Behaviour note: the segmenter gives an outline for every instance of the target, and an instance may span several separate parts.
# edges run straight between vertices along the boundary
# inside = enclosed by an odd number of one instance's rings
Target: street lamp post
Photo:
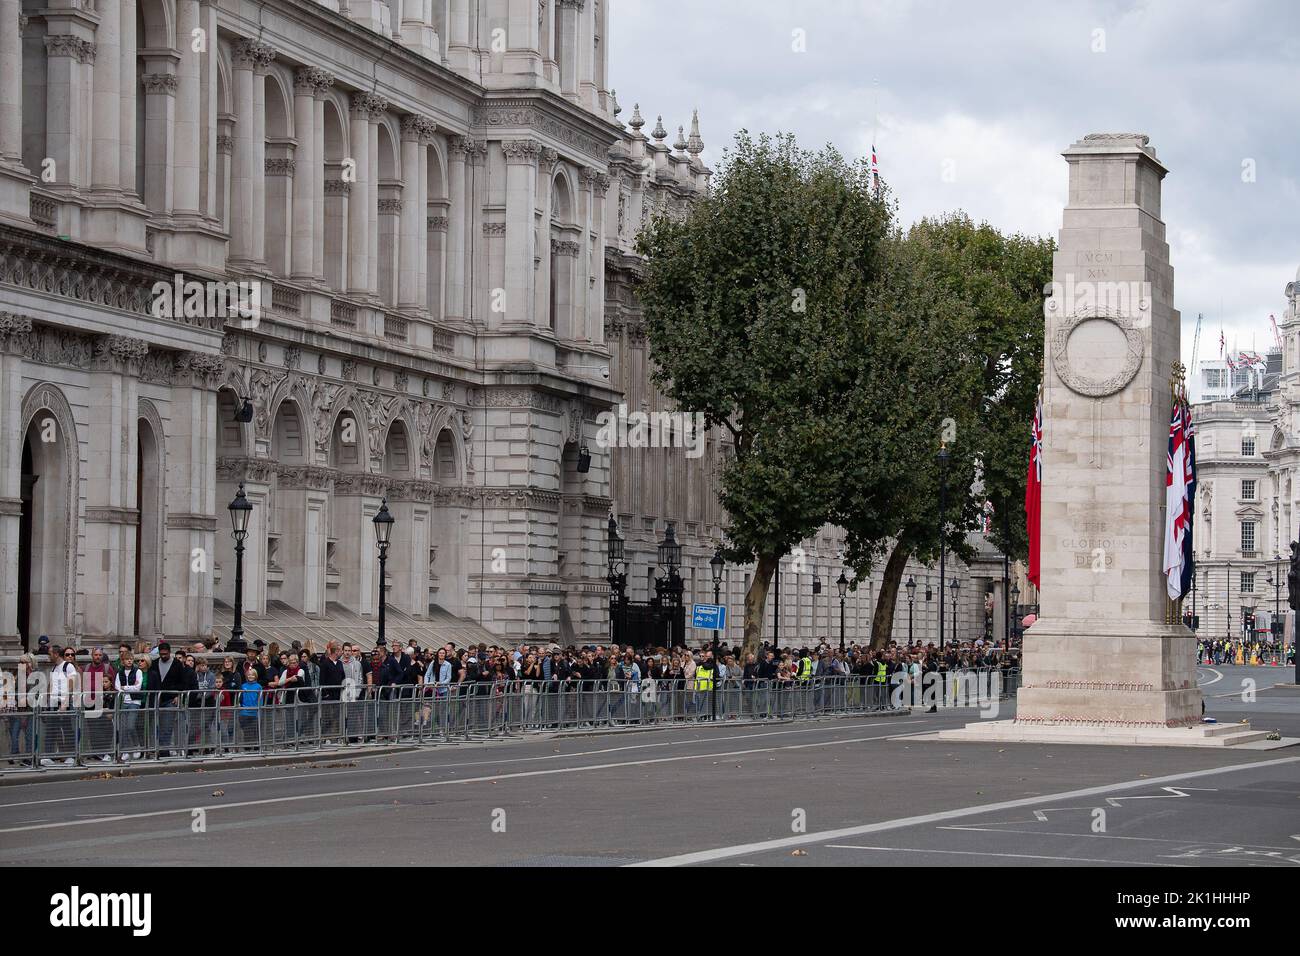
[[[678,542],[675,535],[675,524],[669,521],[663,539],[658,546],[658,564],[667,571],[663,580],[662,593],[666,596],[671,615],[670,622],[670,646],[676,646],[678,642],[677,623],[679,618],[678,611],[682,603],[682,580],[679,574],[682,555],[682,547]]]
[[[840,600],[840,649],[843,653],[845,649],[845,606],[846,598],[849,582],[843,570],[842,570],[836,582]]]
[[[611,513],[607,527],[607,581],[610,587],[610,643],[618,642],[622,635],[620,615],[625,598],[626,580],[626,571],[624,543],[619,533],[617,521]]]
[[[1231,602],[1230,598],[1231,586],[1231,563],[1227,561],[1226,568],[1225,593],[1226,595],[1225,638],[1230,645],[1232,641],[1231,628]]]
[[[241,651],[245,649],[244,634],[242,623],[242,595],[243,581],[242,562],[244,550],[244,542],[248,533],[248,526],[253,507],[246,497],[243,483],[241,480],[235,497],[228,507],[232,522],[232,534],[235,544],[234,619],[228,649]]]
[[[944,607],[943,597],[945,581],[945,526],[944,519],[946,504],[946,475],[950,456],[945,443],[941,443],[941,447],[937,455],[937,459],[939,467],[939,514],[938,529],[940,549],[939,614],[939,645],[941,650],[944,646],[945,630]]]
[[[914,601],[917,584],[913,576],[910,574],[905,584],[905,588],[908,596],[909,610],[908,644],[910,648],[913,644],[913,611]]]
[[[1009,592],[1011,606],[1010,611],[1010,616],[1012,625],[1009,631],[1005,650],[1009,650],[1009,643],[1012,635],[1018,634],[1019,604],[1020,591],[1017,583],[1013,582]]]
[[[725,562],[719,546],[709,563],[712,573],[714,592],[714,604],[718,605],[720,601],[720,587],[724,572]],[[713,662],[714,672],[711,697],[711,719],[716,721],[717,713],[717,694],[719,650],[719,631],[716,627],[713,631]]]
[[[955,578],[948,584],[952,595],[953,608],[952,625],[952,630],[953,640],[955,644],[959,643],[958,597],[960,588],[960,584],[959,579]]]
[[[378,617],[378,634],[377,645],[386,645],[385,630],[386,582],[386,555],[390,543],[392,528],[395,520],[387,508],[387,502],[384,498],[378,511],[372,520],[375,530],[379,559],[379,594]]]

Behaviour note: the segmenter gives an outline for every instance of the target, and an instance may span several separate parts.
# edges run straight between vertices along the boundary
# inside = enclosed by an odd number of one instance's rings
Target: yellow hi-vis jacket
[[[877,661],[874,680],[877,684],[884,684],[886,681],[886,665],[882,662]]]
[[[695,672],[694,689],[698,691],[712,691],[714,683],[714,673],[712,669],[702,666],[698,666]]]
[[[806,681],[810,679],[812,675],[812,663],[811,658],[805,657],[800,659],[797,674],[797,678],[802,681]]]

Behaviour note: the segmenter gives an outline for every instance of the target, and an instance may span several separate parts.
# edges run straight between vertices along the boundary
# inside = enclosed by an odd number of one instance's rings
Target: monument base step
[[[1268,732],[1251,730],[1248,724],[1202,724],[1183,728],[1135,727],[1095,724],[1018,723],[1013,720],[972,722],[959,729],[940,731],[931,736],[909,739],[928,739],[948,741],[1034,743],[1137,746],[1216,747],[1240,746],[1249,749],[1272,749],[1300,744],[1300,738],[1285,738],[1269,741]]]

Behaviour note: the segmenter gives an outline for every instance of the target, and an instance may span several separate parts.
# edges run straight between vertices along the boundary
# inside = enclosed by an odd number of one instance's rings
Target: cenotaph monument
[[[1265,738],[1242,724],[1203,725],[1201,693],[1196,684],[1196,640],[1169,601],[1162,571],[1167,457],[1172,401],[1171,376],[1180,357],[1180,315],[1174,307],[1172,270],[1161,211],[1161,183],[1167,171],[1144,134],[1089,134],[1065,150],[1070,185],[1045,313],[1040,615],[1024,636],[1022,681],[1014,720],[985,720],[939,734],[944,739],[1220,746]]]

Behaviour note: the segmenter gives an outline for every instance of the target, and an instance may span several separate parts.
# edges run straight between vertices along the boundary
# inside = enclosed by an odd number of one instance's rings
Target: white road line
[[[1295,848],[1251,844],[1239,842],[1231,842],[1143,837],[1096,833],[1077,833],[1029,830],[1005,830],[988,827],[966,826],[943,826],[935,829],[958,831],[1025,834],[1030,835],[1042,835],[1066,837],[1074,839],[1085,838],[1165,843],[1181,846],[1215,846],[1289,851]]]
[[[835,844],[828,844],[827,848],[878,851],[944,854],[967,856],[974,856],[1040,860],[1062,862],[1075,862],[1120,865],[1178,867],[1185,865],[1164,863],[1067,857],[1044,855],[933,849],[863,846]]]
[[[720,759],[774,752],[852,744],[895,738],[897,734],[832,740],[715,753],[695,754],[541,770],[347,790],[321,792],[214,804],[201,808],[210,813],[225,810],[329,798],[357,796],[478,783],[498,782],[516,779],[568,774],[714,758]],[[191,814],[195,808],[186,807],[163,810],[102,816],[84,819],[25,825],[0,829],[1,834],[111,823],[121,821]]]
[[[829,731],[844,731],[879,727],[912,722],[912,720],[874,721],[866,723],[732,735],[684,740],[680,739],[565,753],[449,763],[412,764],[399,767],[379,767],[285,774],[231,781],[211,778],[203,783],[106,793],[88,794],[0,804],[0,810],[89,800],[108,799],[205,789],[217,786],[222,788],[260,783],[291,781],[308,778],[316,779],[363,774],[455,769],[599,755],[647,749]],[[400,758],[406,754],[362,754],[350,759]],[[204,767],[208,774],[224,772],[218,767]],[[564,738],[538,738],[536,742],[555,742]],[[340,760],[350,756],[344,752],[339,754]]]
[[[1211,680],[1203,682],[1198,681],[1198,686],[1208,686],[1217,682],[1223,679],[1224,675],[1219,671],[1214,668],[1206,666],[1198,667],[1198,670],[1205,670],[1214,673],[1216,676]]]
[[[1240,764],[1125,782],[1053,794],[1042,795],[990,804],[980,805],[833,830],[804,834],[791,837],[731,846],[661,858],[628,865],[633,866],[679,866],[710,862],[742,856],[930,823],[936,823],[1003,810],[1039,806],[1048,803],[1148,787],[1214,775],[1280,766],[1300,762],[1300,757],[1289,757],[1246,764]]]

